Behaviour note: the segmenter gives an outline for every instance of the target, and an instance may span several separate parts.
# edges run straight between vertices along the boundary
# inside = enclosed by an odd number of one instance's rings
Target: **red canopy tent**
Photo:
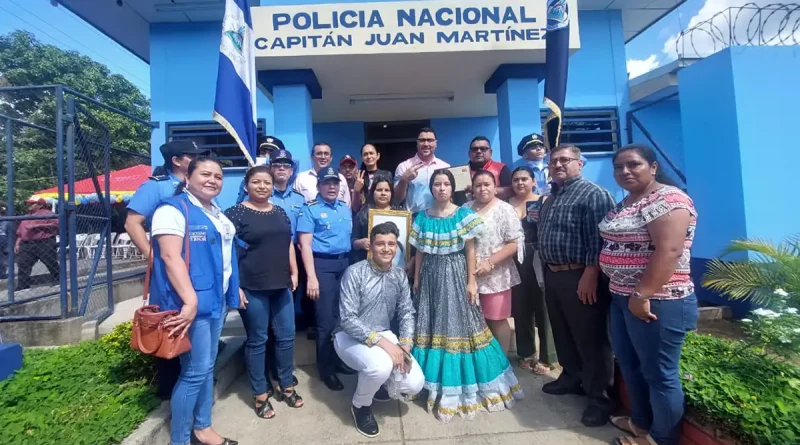
[[[139,165],[110,172],[109,178],[111,203],[117,203],[128,202],[139,186],[151,176],[151,167],[147,165]],[[75,182],[75,201],[78,205],[83,204],[98,203],[98,198],[92,177]],[[35,193],[30,199],[44,199],[49,203],[56,203],[58,199],[58,190],[56,186]],[[98,175],[97,179],[102,193],[105,189],[105,175]],[[65,200],[68,196],[69,190],[65,184]]]

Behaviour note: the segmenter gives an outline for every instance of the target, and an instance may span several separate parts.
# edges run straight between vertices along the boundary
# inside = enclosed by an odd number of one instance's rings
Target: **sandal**
[[[519,359],[518,357],[518,363],[520,367],[521,368],[528,371],[533,371],[535,366],[537,362],[535,358],[531,357],[525,358],[520,357]]]
[[[303,408],[304,404],[303,398],[299,396],[294,388],[289,389],[282,389],[282,391],[276,395],[276,399],[279,401],[285,400],[288,406],[295,408]]]
[[[611,425],[619,430],[635,438],[647,436],[648,434],[647,430],[642,429],[637,427],[633,422],[631,417],[627,416],[613,416],[609,418]]]
[[[649,434],[647,435],[638,437],[624,436],[619,437],[615,439],[610,443],[613,445],[658,445],[651,437]],[[643,438],[644,442],[641,442]]]
[[[545,375],[549,373],[552,369],[552,367],[548,365],[541,362],[537,361],[534,366],[532,370],[533,373],[539,375]]]
[[[269,392],[266,399],[262,401],[254,397],[254,409],[257,416],[264,419],[270,419],[274,418],[276,414],[274,409],[269,400]]]

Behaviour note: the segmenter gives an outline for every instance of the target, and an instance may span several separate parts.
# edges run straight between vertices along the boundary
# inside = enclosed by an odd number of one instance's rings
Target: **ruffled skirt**
[[[413,354],[423,370],[428,397],[427,408],[441,421],[447,423],[457,414],[466,419],[472,419],[478,410],[500,411],[513,406],[515,399],[523,398],[523,393],[501,346],[492,335],[478,306],[469,304],[466,291],[466,258],[461,251],[446,255],[425,254],[421,267],[419,295],[415,296],[417,311],[417,330]]]

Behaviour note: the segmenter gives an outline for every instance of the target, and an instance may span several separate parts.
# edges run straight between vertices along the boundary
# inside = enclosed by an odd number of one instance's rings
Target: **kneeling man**
[[[393,262],[398,246],[399,230],[393,222],[386,222],[375,226],[370,233],[370,250],[373,258],[356,263],[347,269],[341,283],[340,314],[340,324],[334,335],[335,350],[344,363],[358,372],[358,384],[352,402],[352,412],[357,430],[368,438],[379,435],[379,428],[371,409],[373,398],[383,384],[387,383],[390,395],[398,399],[401,394],[414,395],[421,391],[424,383],[424,374],[410,353],[412,347],[415,322],[408,281],[404,270],[393,266]],[[399,323],[399,339],[390,329],[390,322],[396,317]]]

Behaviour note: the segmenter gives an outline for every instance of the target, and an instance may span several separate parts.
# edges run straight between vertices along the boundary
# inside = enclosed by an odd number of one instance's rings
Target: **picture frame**
[[[398,241],[398,250],[403,252],[404,265],[410,262],[409,238],[411,229],[411,213],[403,210],[388,210],[370,209],[368,216],[368,235],[372,230],[375,225],[387,222],[393,222],[398,227],[400,234]],[[372,255],[370,250],[368,253],[368,258],[371,259]]]
[[[448,170],[452,173],[454,178],[455,184],[453,184],[453,192],[461,192],[466,191],[467,187],[471,185],[472,178],[469,165],[463,165],[459,166],[451,167]]]

